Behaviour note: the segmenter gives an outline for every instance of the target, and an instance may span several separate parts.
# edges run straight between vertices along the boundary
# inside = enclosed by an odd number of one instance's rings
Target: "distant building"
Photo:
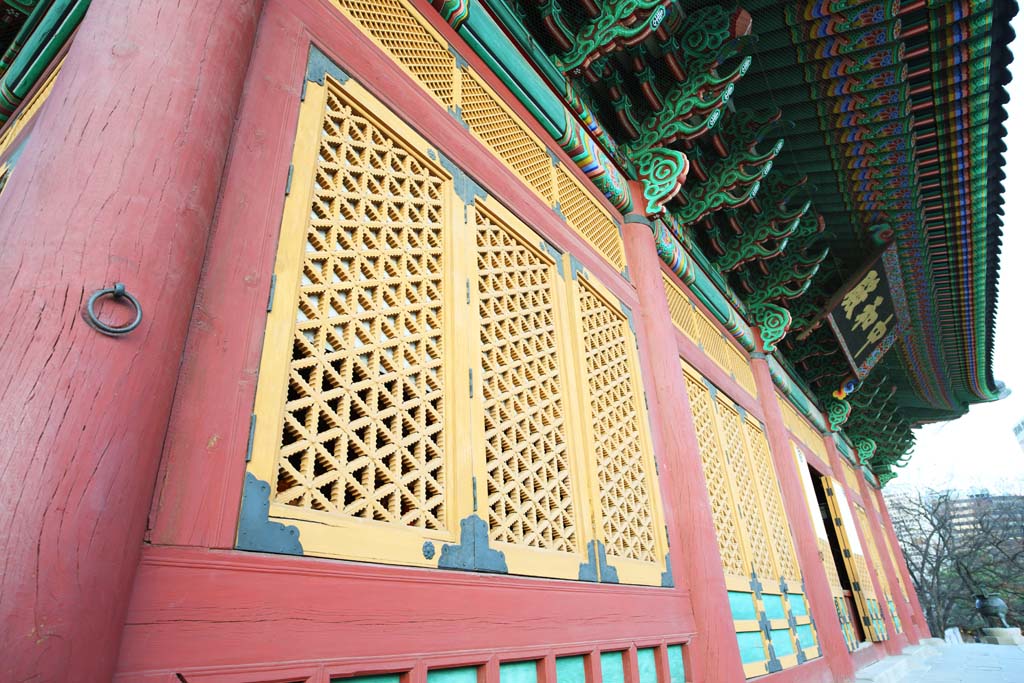
[[[960,498],[950,499],[953,533],[960,534],[987,530],[991,531],[1002,530],[1007,531],[1005,538],[1024,538],[1024,496],[1016,495],[990,495],[986,489]]]
[[[1024,419],[1023,419],[1015,425],[1013,429],[1015,437],[1017,438],[1018,442],[1024,451]]]

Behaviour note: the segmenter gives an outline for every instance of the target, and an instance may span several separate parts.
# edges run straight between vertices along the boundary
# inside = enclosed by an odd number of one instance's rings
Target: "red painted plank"
[[[433,666],[484,662],[491,657],[539,658],[550,652],[579,653],[600,644],[603,650],[638,642],[684,642],[693,633],[688,596],[682,591],[384,566],[239,552],[176,548],[146,548],[138,573],[132,605],[127,617],[118,670],[124,676],[163,671],[213,671],[225,667],[264,667],[288,661],[304,667],[324,663],[330,672],[393,672],[410,668],[414,659],[425,658]]]

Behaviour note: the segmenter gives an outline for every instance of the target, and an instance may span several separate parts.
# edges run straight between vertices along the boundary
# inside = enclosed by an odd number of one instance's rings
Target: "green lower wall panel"
[[[682,649],[682,645],[673,645],[667,647],[668,660],[669,664],[670,683],[685,683],[685,670]]]
[[[514,662],[504,663],[500,665],[500,683],[537,683],[537,661],[524,661],[522,662]]]
[[[767,653],[759,630],[750,632],[740,632],[736,634],[738,644],[741,656],[741,661],[745,664],[760,662],[767,660]]]
[[[428,671],[427,676],[427,683],[478,683],[478,667],[458,667],[460,668],[437,669]]]
[[[785,619],[787,618],[781,595],[767,594],[762,594],[762,600],[767,618],[770,620]]]
[[[584,660],[584,656],[568,656],[556,658],[556,669],[557,683],[586,683],[586,674]]]
[[[733,619],[736,620],[757,620],[758,616],[755,607],[753,593],[734,591],[728,591],[728,598]]]
[[[770,631],[771,642],[775,652],[776,657],[782,658],[796,653],[789,629],[778,629]]]
[[[624,683],[623,652],[606,652],[601,654],[600,660],[603,683]]]
[[[796,634],[800,642],[800,646],[804,649],[812,647],[815,645],[815,641],[812,628],[810,624],[796,626]]]
[[[654,648],[643,648],[637,650],[637,659],[639,675],[639,683],[658,683],[656,664],[656,652]]]
[[[788,598],[791,611],[794,616],[808,616],[806,601],[803,595],[797,594],[789,594]]]

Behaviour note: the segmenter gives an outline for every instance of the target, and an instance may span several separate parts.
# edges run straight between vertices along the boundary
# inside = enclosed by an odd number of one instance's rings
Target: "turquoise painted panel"
[[[685,683],[685,672],[682,649],[682,645],[672,645],[667,647],[668,660],[669,664],[670,683]]]
[[[601,665],[602,679],[603,683],[624,683],[623,653],[620,650],[615,652],[607,652],[601,653],[600,661]]]
[[[400,674],[386,674],[382,675],[375,675],[341,678],[332,678],[330,683],[399,683],[400,679]]]
[[[801,648],[806,649],[814,646],[815,642],[813,630],[810,624],[796,626],[796,634],[800,642]]]
[[[795,654],[795,650],[789,629],[778,629],[770,631],[771,642],[775,652],[776,657],[780,658],[790,655]]]
[[[807,616],[807,605],[804,596],[799,594],[789,594],[788,597],[791,611],[794,616]]]
[[[458,667],[460,668],[437,669],[428,671],[427,676],[427,683],[478,683],[478,667]]]
[[[736,634],[738,644],[741,656],[741,660],[744,664],[762,662],[767,659],[766,649],[762,640],[760,631],[755,631],[751,632],[740,632]]]
[[[537,661],[524,661],[522,662],[510,662],[500,664],[500,683],[537,683]]]
[[[762,600],[767,618],[771,620],[782,619],[787,618],[781,595],[762,594]]]
[[[654,648],[637,649],[637,658],[640,683],[658,683],[657,676],[655,650]]]
[[[728,591],[728,597],[733,620],[755,620],[758,618],[755,608],[753,594],[744,592],[732,591]]]
[[[584,656],[565,656],[556,659],[556,675],[558,683],[586,683],[586,677],[584,660]]]

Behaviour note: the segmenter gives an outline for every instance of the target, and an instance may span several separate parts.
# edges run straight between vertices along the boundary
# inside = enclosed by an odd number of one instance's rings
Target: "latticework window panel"
[[[427,142],[381,107],[353,80],[342,85],[326,75],[323,85],[308,81],[293,154],[293,187],[286,203],[276,264],[277,285],[268,319],[255,406],[256,420],[249,473],[269,486],[269,515],[295,525],[304,551],[310,554],[426,563],[419,549],[426,538],[442,541],[457,539],[460,510],[452,506],[453,452],[451,448],[448,331],[449,234],[453,197],[451,176],[427,157]],[[407,549],[395,551],[397,537],[406,538]]]
[[[898,562],[888,535],[883,528],[881,535],[889,558],[894,571],[901,594],[905,602],[909,602],[909,595]]]
[[[480,320],[480,333],[489,526],[493,541],[525,545],[542,549],[569,552],[578,551],[570,461],[563,404],[563,388],[557,340],[556,302],[553,281],[557,276],[556,264],[550,257],[527,244],[492,217],[478,210],[475,214]]]
[[[441,38],[431,29],[400,0],[334,0],[337,4],[383,48],[401,64],[446,108],[456,105],[456,60]]]
[[[468,205],[454,191],[463,171],[440,162],[437,150],[351,77],[339,84],[330,74],[307,80],[296,133],[291,190],[286,197],[257,390],[252,444],[237,547],[260,550],[260,534],[288,533],[287,552],[433,567],[441,566],[556,577],[661,585],[666,567],[667,546],[631,320],[618,299],[492,198],[476,198]],[[378,10],[356,0],[346,4],[351,17]]]
[[[801,577],[794,548],[792,532],[787,521],[767,440],[762,429],[748,421],[744,425],[748,442],[754,477],[758,485],[773,553],[781,576],[787,579],[790,585],[798,585]]]
[[[601,208],[599,204],[571,173],[562,167],[557,167],[556,173],[558,196],[558,205],[568,224],[598,249],[617,270],[621,271],[626,267],[622,237],[617,226],[610,216]]]
[[[821,656],[805,597],[800,591],[802,582],[789,525],[785,515],[769,448],[761,426],[683,362],[682,367],[706,480],[729,599],[741,652],[745,653],[744,670],[748,678],[769,673],[769,642],[775,649],[778,665],[784,668],[798,665],[797,646],[805,659]]]
[[[589,394],[589,429],[595,462],[603,535],[608,554],[616,557],[644,562],[658,562],[655,515],[649,478],[651,473],[649,448],[645,442],[646,418],[640,408],[641,392],[634,356],[635,346],[627,318],[588,282],[578,277],[575,288],[577,317],[583,358],[581,364]]]
[[[887,599],[891,597],[891,592],[886,573],[885,573],[874,537],[874,533],[865,510],[861,505],[855,503],[854,506],[858,519],[863,538],[863,542],[870,562],[870,569],[877,578],[880,588]]]
[[[466,72],[463,77],[461,115],[471,131],[475,134],[502,159],[549,204],[555,202],[552,160],[545,148],[523,125],[518,122],[477,77]]]
[[[757,485],[747,456],[743,435],[743,420],[736,409],[720,395],[717,400],[724,455],[727,461],[732,478],[736,507],[750,554],[750,562],[757,574],[763,577],[779,577],[771,555],[768,532],[756,490]]]
[[[671,318],[677,329],[693,342],[701,347],[707,356],[726,372],[730,374],[737,383],[753,396],[756,396],[756,387],[749,362],[745,355],[730,342],[712,321],[700,310],[695,307],[681,289],[663,272],[662,277]]]
[[[724,570],[727,575],[746,577],[750,572],[744,557],[738,521],[735,516],[729,484],[729,475],[725,458],[722,453],[714,418],[715,405],[709,388],[686,372],[685,379],[711,505],[714,523]]]
[[[442,355],[443,295],[443,178],[437,175],[376,122],[354,110],[337,93],[327,92],[297,306],[288,385],[285,401],[274,502],[338,515],[431,529],[444,528],[444,372]]]
[[[846,485],[850,490],[857,491],[859,488],[858,478],[853,466],[844,457],[839,457],[842,464],[842,476]]]
[[[690,301],[683,292],[666,274],[662,273],[662,278],[671,318],[677,329],[693,341],[697,340],[696,324],[695,319],[698,314]]]
[[[544,143],[525,127],[476,71],[468,66],[459,67],[446,42],[405,0],[333,0],[351,20],[407,70],[432,97],[452,112],[458,112],[471,131],[549,205],[559,207],[570,227],[583,237],[621,273],[626,267],[622,237],[614,221],[594,197],[593,191],[565,169],[554,167]]]
[[[842,596],[843,590],[837,569],[828,540],[819,538],[817,541],[819,556],[822,558],[828,583],[832,592],[833,596]]]

